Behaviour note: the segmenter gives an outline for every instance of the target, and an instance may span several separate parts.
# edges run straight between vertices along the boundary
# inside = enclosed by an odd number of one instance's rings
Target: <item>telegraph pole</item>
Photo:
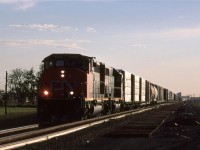
[[[7,74],[8,74],[6,70],[6,78],[5,91],[5,115],[7,115],[7,96],[8,98],[7,93]]]

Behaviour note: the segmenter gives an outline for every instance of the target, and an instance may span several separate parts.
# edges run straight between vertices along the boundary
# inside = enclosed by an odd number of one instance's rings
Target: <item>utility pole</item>
[[[6,73],[6,78],[5,91],[5,115],[7,115],[7,96],[8,98],[7,93],[7,70]]]

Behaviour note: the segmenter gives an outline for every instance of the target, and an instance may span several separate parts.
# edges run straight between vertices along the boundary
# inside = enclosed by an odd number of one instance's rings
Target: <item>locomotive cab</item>
[[[41,75],[40,82],[39,92],[38,105],[38,114],[40,122],[55,122],[68,120],[73,119],[70,117],[80,117],[85,106],[85,98],[87,95],[87,75],[89,71],[90,62],[91,58],[89,57],[78,54],[52,54],[43,60],[44,65],[44,69]]]

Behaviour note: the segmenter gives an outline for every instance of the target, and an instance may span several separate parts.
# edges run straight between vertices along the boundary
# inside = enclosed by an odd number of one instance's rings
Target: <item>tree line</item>
[[[39,79],[42,71],[42,64],[40,67],[40,71],[36,72],[35,72],[33,68],[29,69],[24,69],[18,68],[11,71],[8,75],[8,81],[7,83],[9,91],[9,97],[13,99],[19,103],[17,104],[24,104],[26,101],[27,100],[32,103],[34,104],[37,97],[39,83]]]

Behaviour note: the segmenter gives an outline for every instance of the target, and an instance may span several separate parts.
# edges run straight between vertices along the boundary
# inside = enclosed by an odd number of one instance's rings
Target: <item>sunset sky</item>
[[[183,95],[191,95],[200,96],[200,0],[0,0],[0,89],[4,89],[5,83],[5,73],[17,68],[28,69],[32,67],[37,72],[43,58],[53,53],[78,53],[89,56],[92,56],[112,67],[126,70],[132,73],[171,90],[174,92],[182,92]]]

